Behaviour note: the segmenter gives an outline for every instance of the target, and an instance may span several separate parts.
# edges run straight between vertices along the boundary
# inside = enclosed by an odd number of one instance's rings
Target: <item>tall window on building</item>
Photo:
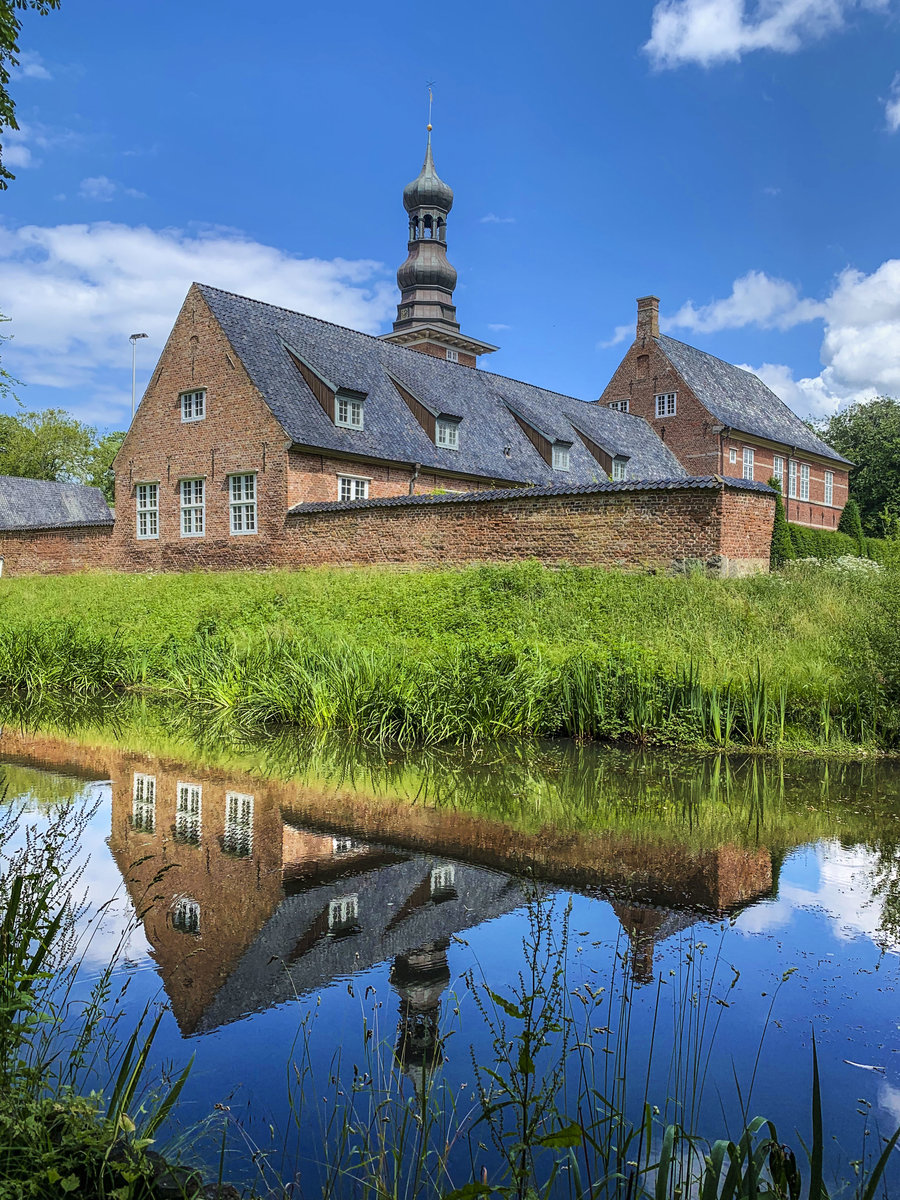
[[[554,443],[552,447],[552,469],[562,471],[570,471],[570,446],[563,443]]]
[[[369,480],[365,478],[349,476],[338,476],[338,500],[343,501],[365,500],[369,498]]]
[[[830,506],[833,505],[833,496],[834,474],[832,471],[825,471],[825,504]]]
[[[200,905],[198,901],[188,897],[181,897],[175,903],[172,913],[172,920],[173,928],[182,933],[200,936]]]
[[[225,852],[236,857],[245,857],[251,855],[253,844],[253,824],[254,796],[235,792],[227,792],[225,799],[225,823],[223,843]]]
[[[229,480],[230,496],[230,531],[232,535],[252,534],[257,532],[257,498],[256,477],[254,473],[231,475]]]
[[[755,453],[753,447],[744,447],[743,452],[743,467],[742,474],[744,479],[752,480],[754,477],[754,467]]]
[[[144,483],[136,485],[136,531],[138,539],[156,539],[159,535],[159,485],[155,483]]]
[[[180,394],[181,406],[181,422],[191,422],[205,419],[206,411],[206,392],[204,388]]]
[[[800,465],[800,500],[809,500],[809,492],[810,468],[808,464],[804,463]]]
[[[784,487],[784,458],[775,454],[773,461],[773,476],[779,483],[783,493]]]
[[[736,448],[732,447],[729,450],[729,464],[736,464],[737,460],[737,452]]]
[[[625,413],[629,413],[629,399],[627,398],[609,402],[608,407],[611,409]]]
[[[175,828],[175,837],[180,842],[192,845],[199,845],[201,838],[202,800],[202,786],[190,783],[179,782],[177,786],[177,794]]]
[[[677,407],[677,393],[667,393],[655,395],[655,407],[656,417],[659,418],[676,415]]]
[[[797,497],[797,464],[792,458],[789,463],[789,495],[792,499]]]
[[[156,776],[139,773],[135,773],[133,783],[132,826],[137,830],[151,834],[155,832]]]
[[[181,537],[187,537],[205,536],[205,479],[187,479],[180,481],[181,515]]]
[[[435,440],[438,447],[455,450],[459,449],[459,422],[440,418],[436,422],[436,429]]]
[[[364,429],[364,405],[363,401],[338,394],[335,401],[335,425],[360,430]]]

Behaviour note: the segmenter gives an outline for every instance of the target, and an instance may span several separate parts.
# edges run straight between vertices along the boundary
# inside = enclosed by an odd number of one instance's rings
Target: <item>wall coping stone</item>
[[[483,503],[510,499],[519,500],[549,497],[584,496],[618,493],[703,490],[710,489],[753,492],[774,495],[774,491],[768,484],[756,481],[711,475],[657,480],[633,480],[582,485],[561,485],[492,489],[469,492],[450,492],[439,494],[405,495],[364,500],[303,502],[287,510],[287,517],[317,513],[357,511],[395,507],[412,507],[438,504]]]

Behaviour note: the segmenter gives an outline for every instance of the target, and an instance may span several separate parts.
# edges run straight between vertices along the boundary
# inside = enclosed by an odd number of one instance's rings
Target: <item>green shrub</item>
[[[862,557],[867,555],[866,541],[863,531],[860,511],[857,503],[854,499],[849,498],[843,510],[838,525],[838,530],[854,539],[858,547],[858,552]]]
[[[846,556],[860,556],[860,544],[849,535],[835,530],[815,529],[791,523],[789,527],[790,535],[797,557],[802,558],[810,557],[822,559],[834,559]]]
[[[796,557],[790,529],[785,513],[780,484],[777,479],[773,478],[768,482],[775,492],[776,496],[774,521],[770,555],[770,564],[772,568],[777,568]]]

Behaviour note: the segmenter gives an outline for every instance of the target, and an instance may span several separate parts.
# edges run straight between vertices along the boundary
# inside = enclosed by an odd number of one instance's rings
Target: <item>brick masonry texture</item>
[[[113,550],[113,526],[101,526],[34,531],[6,532],[0,534],[0,556],[3,560],[3,573],[9,575],[46,574],[67,574],[99,569],[112,569],[116,560]]]
[[[599,399],[605,404],[628,399],[630,413],[645,419],[692,476],[712,474],[742,478],[744,446],[754,449],[753,480],[766,483],[774,475],[774,457],[779,454],[785,459],[785,504],[788,520],[818,528],[835,529],[848,496],[848,471],[838,463],[825,463],[802,451],[795,456],[799,476],[800,464],[805,463],[810,467],[810,497],[808,502],[788,496],[787,447],[733,431],[728,437],[717,433],[718,424],[652,338],[637,339],[628,351]],[[656,418],[655,395],[671,392],[677,393],[677,412],[673,417]],[[833,503],[825,505],[825,470],[833,472]],[[735,453],[735,463],[730,462],[732,449]]]

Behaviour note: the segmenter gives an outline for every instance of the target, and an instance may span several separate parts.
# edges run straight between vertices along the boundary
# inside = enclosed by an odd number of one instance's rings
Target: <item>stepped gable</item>
[[[668,336],[659,336],[656,340],[665,355],[707,410],[724,425],[736,431],[760,437],[848,465],[853,465],[812,432],[808,427],[757,375]]]
[[[544,486],[560,483],[560,471],[553,471],[519,426],[510,408],[528,414],[553,437],[572,443],[567,483],[584,484],[603,482],[608,477],[576,433],[571,420],[576,420],[611,452],[628,458],[628,477],[638,479],[687,477],[684,469],[644,420],[569,397],[512,379],[438,359],[344,327],[204,285],[197,286],[253,381],[288,437],[297,445],[362,458],[417,464],[455,474],[477,476],[504,482]],[[346,389],[365,396],[365,429],[356,432],[336,426],[326,414],[299,371],[292,354],[300,359],[332,389]],[[398,383],[431,412],[461,418],[459,450],[437,447],[419,423],[393,381]]]
[[[99,488],[77,484],[0,475],[0,531],[48,530],[95,526],[112,526],[114,519],[113,514]]]

